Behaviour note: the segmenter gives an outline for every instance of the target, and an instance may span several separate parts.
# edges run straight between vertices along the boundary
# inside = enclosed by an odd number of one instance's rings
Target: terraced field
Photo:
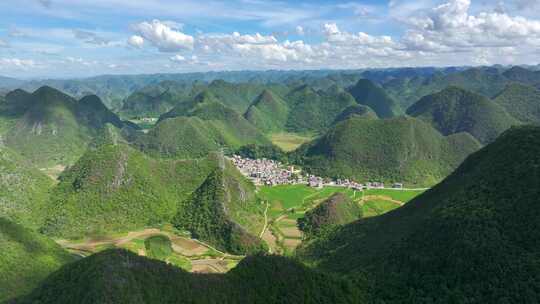
[[[164,261],[168,263],[192,272],[217,273],[225,272],[234,267],[244,257],[231,255],[220,251],[207,244],[188,237],[180,235],[172,231],[155,228],[149,228],[143,230],[97,238],[73,241],[63,240],[57,240],[57,243],[68,250],[82,256],[86,256],[110,248],[124,248],[142,256],[147,256]],[[165,247],[160,250],[161,254],[157,255],[153,255],[150,251],[156,249],[150,247],[148,240],[157,236],[165,237],[165,244],[158,245]]]

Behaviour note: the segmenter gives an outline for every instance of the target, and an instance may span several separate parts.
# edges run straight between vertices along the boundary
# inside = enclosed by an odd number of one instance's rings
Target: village
[[[313,175],[304,175],[300,169],[292,165],[285,165],[278,161],[264,158],[260,159],[256,159],[244,158],[238,155],[233,155],[230,159],[240,172],[249,179],[256,185],[264,185],[268,186],[283,185],[289,185],[304,184],[310,187],[317,188],[322,188],[326,186],[338,186],[360,191],[366,189],[382,189],[386,187],[383,182],[367,182],[363,184],[349,179],[335,179],[325,178]],[[391,188],[396,189],[403,189],[403,183],[394,183]]]

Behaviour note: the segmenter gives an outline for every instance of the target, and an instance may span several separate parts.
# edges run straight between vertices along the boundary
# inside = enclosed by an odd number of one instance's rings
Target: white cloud
[[[186,58],[184,56],[177,54],[177,55],[170,57],[170,60],[174,62],[181,62],[186,61]]]
[[[411,27],[403,38],[404,42],[410,49],[439,49],[444,51],[470,49],[484,47],[509,47],[517,45],[526,46],[540,46],[540,21],[528,19],[523,17],[513,17],[505,13],[489,12],[481,12],[475,15],[470,15],[471,0],[451,0],[434,8],[425,15],[411,18]]]
[[[296,34],[301,36],[305,35],[305,32],[303,27],[301,26],[296,26],[295,30]]]
[[[336,23],[325,23],[323,27],[323,31],[324,33],[327,37],[340,34],[340,31]]]
[[[194,43],[194,39],[192,36],[185,34],[178,30],[171,27],[171,23],[166,21],[165,23],[156,19],[151,22],[143,22],[133,25],[133,30],[141,37],[150,42],[153,46],[157,47],[160,52],[174,52],[186,49],[193,49]]]
[[[141,38],[143,37],[136,35],[132,35],[128,40],[128,44],[132,46],[137,48],[141,48],[144,44],[144,38]]]
[[[1,67],[6,68],[14,68],[27,69],[36,67],[37,65],[35,61],[30,59],[9,58],[0,58]]]

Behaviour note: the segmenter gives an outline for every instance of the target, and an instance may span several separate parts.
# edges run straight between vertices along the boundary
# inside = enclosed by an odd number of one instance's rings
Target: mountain
[[[362,210],[357,202],[352,201],[352,199],[345,194],[341,193],[336,193],[321,203],[313,209],[306,212],[305,216],[298,220],[298,227],[309,237],[333,229],[337,226],[348,224],[360,218],[362,214]]]
[[[5,133],[5,142],[7,146],[18,152],[38,167],[51,167],[59,165],[70,165],[84,153],[87,145],[99,129],[106,123],[110,123],[118,127],[122,127],[122,123],[117,116],[108,110],[97,96],[86,96],[79,101],[59,91],[49,87],[43,87],[30,94],[20,90],[13,91],[6,96],[6,103],[1,114],[12,119],[9,129]]]
[[[226,144],[225,139],[221,131],[210,124],[197,117],[176,117],[163,120],[159,123],[146,134],[138,137],[135,141],[135,145],[139,146],[144,151],[150,154],[159,156],[181,158],[179,159],[204,157],[213,151],[219,151],[222,144]]]
[[[333,234],[314,240],[302,249],[300,256],[308,262],[326,270],[352,276],[365,273],[371,301],[389,303],[499,303],[537,302],[540,298],[537,282],[540,278],[540,266],[538,259],[540,252],[540,204],[538,204],[540,167],[540,127],[525,126],[511,128],[494,142],[468,157],[457,170],[436,186],[402,207],[381,216],[357,221],[340,229]]]
[[[194,160],[166,160],[154,159],[121,142],[107,143],[88,150],[75,164],[67,169],[59,178],[59,183],[52,191],[46,221],[41,231],[53,236],[72,238],[130,230],[170,221],[176,213],[178,203],[184,200],[201,184],[216,165],[216,161],[210,159]]]
[[[166,156],[189,158],[205,156],[209,151],[215,151],[222,147],[234,150],[244,145],[253,143],[258,144],[269,144],[269,140],[247,120],[237,112],[218,101],[212,93],[205,91],[195,96],[192,100],[179,104],[166,114],[162,115],[159,122],[146,136],[142,136],[138,141],[138,145],[146,151],[153,153],[159,153]]]
[[[0,76],[0,88],[10,88],[17,87],[24,83],[24,81],[17,79],[8,77]]]
[[[324,135],[312,142],[303,146],[293,153],[292,158],[305,167],[308,171],[317,175],[342,178],[351,178],[361,182],[373,181],[392,182],[404,182],[410,186],[422,186],[433,185],[449,174],[468,155],[480,147],[479,143],[467,134],[457,134],[447,137],[443,136],[429,125],[415,118],[403,117],[381,120],[373,120],[354,117],[337,124]]]
[[[244,113],[256,97],[260,95],[267,86],[251,83],[232,83],[222,80],[214,80],[208,86],[204,86],[200,89],[203,91],[208,91],[214,95],[219,102],[239,113]]]
[[[7,219],[0,217],[0,247],[2,251],[0,255],[0,303],[8,300],[25,295],[34,289],[42,280],[65,264],[73,261],[75,259],[71,255],[54,242],[39,234],[7,220]]]
[[[264,218],[264,205],[257,198],[255,194],[255,187],[238,172],[231,163],[224,159],[219,159],[220,166],[211,173],[197,190],[195,190],[189,198],[179,205],[178,212],[172,222],[178,229],[190,231],[193,237],[207,241],[221,250],[237,254],[255,253],[266,250],[261,239],[253,235],[258,235],[263,228]]]
[[[540,123],[540,91],[534,87],[516,83],[509,85],[493,99],[495,103],[500,105],[511,115],[521,121],[527,123]]]
[[[244,114],[244,117],[257,128],[265,133],[284,131],[289,112],[287,103],[275,94],[268,90],[264,90],[255,100]]]
[[[354,105],[346,108],[336,117],[333,124],[346,120],[352,117],[359,117],[367,119],[378,119],[377,115],[372,109],[367,106],[361,105]]]
[[[447,73],[437,72],[427,76],[420,75],[412,77],[397,78],[383,84],[384,89],[401,104],[404,110],[425,96],[436,93],[449,87],[454,86],[491,98],[503,89],[511,80],[506,77],[502,74],[500,69],[493,67],[476,67],[463,70],[459,69]]]
[[[514,125],[520,124],[519,122],[507,113],[504,108],[490,100],[480,95],[455,87],[450,87],[440,92],[424,97],[407,110],[407,114],[427,122],[431,124],[444,135],[448,135],[463,132],[467,132],[471,134],[483,144],[491,142],[504,131]]]
[[[540,85],[540,71],[534,71],[518,66],[514,66],[502,73],[506,78],[514,82],[518,82],[518,83],[537,86]]]
[[[355,85],[348,89],[348,91],[355,99],[359,104],[368,106],[381,118],[389,118],[397,116],[402,112],[398,103],[394,100],[385,92],[383,88],[379,87],[369,80],[365,79],[360,79]]]
[[[321,90],[317,91],[306,85],[302,85],[291,90],[284,98],[287,102],[289,106],[289,113],[286,124],[286,130],[290,132],[307,133],[318,133],[326,131],[331,125],[334,120],[342,111],[348,107],[356,104],[354,98],[345,91],[334,86],[325,91]]]
[[[31,295],[19,299],[18,303],[51,303],[60,304],[75,303],[239,303],[354,303],[358,298],[350,282],[314,271],[298,263],[283,257],[258,255],[243,259],[237,267],[225,274],[191,274],[163,262],[142,257],[125,250],[107,250],[66,266],[46,279]]]
[[[132,93],[123,103],[120,114],[125,117],[158,117],[172,109],[176,103],[183,99],[187,98],[192,88],[192,84],[187,82],[164,81],[156,84],[149,85]]]
[[[49,197],[49,191],[53,186],[53,180],[37,169],[21,157],[17,153],[6,147],[0,142],[0,216],[27,227],[35,229],[39,228],[45,216],[45,210]]]

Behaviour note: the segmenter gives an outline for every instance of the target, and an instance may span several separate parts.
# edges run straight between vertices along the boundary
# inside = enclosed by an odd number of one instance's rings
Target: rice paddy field
[[[359,217],[370,217],[380,215],[397,208],[405,204],[425,190],[372,189],[361,191],[355,191],[351,189],[335,186],[331,186],[320,188],[314,188],[303,185],[280,185],[278,186],[261,186],[258,191],[259,198],[269,204],[269,208],[267,214],[271,232],[275,238],[274,251],[285,254],[292,253],[296,247],[300,244],[303,236],[301,231],[297,227],[297,219],[303,217],[306,211],[311,209],[337,192],[345,193],[355,201],[361,205],[362,213]]]

